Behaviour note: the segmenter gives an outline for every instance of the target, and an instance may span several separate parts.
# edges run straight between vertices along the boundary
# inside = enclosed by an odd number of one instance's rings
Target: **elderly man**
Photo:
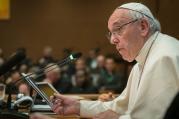
[[[57,65],[53,63],[49,63],[46,67],[47,67],[45,71],[44,71],[46,78],[45,77],[44,82],[47,82],[53,85],[57,83],[57,82],[60,78],[61,77],[60,72],[61,70],[58,65]]]
[[[127,86],[120,96],[111,101],[107,102],[95,101],[79,101],[60,95],[55,94],[52,100],[54,104],[53,111],[57,113],[66,115],[71,114],[75,114],[79,115],[83,117],[92,117],[95,119],[162,119],[173,98],[179,90],[179,51],[178,53],[179,46],[179,42],[174,38],[164,34],[160,33],[160,24],[154,17],[148,8],[142,4],[138,3],[128,3],[118,7],[113,13],[110,17],[108,22],[109,34],[109,39],[112,44],[114,44],[117,50],[122,56],[126,60],[130,62],[136,59],[137,63],[133,68],[129,77]]]

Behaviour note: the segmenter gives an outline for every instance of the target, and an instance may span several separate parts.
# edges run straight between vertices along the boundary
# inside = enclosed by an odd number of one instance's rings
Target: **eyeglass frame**
[[[119,35],[119,33],[123,27],[124,28],[126,26],[139,20],[140,19],[135,19],[133,20],[128,22],[121,25],[122,26],[117,27],[117,29],[116,30],[112,32],[108,32],[108,34],[106,35],[109,40],[111,40],[112,35]]]

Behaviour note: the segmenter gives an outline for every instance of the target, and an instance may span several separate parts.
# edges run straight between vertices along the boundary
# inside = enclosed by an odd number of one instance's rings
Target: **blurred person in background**
[[[29,66],[26,64],[20,64],[19,68],[19,72],[22,73],[28,73],[30,66]]]
[[[33,65],[33,63],[30,57],[28,57],[26,48],[22,47],[18,48],[17,51],[18,53],[20,51],[24,53],[26,57],[25,58],[25,59],[20,62],[20,66],[21,65],[25,64],[27,67],[27,69]]]
[[[45,77],[44,82],[47,82],[53,85],[60,79],[60,70],[59,66],[54,63],[49,63],[45,68],[44,74],[45,72]]]
[[[46,46],[43,51],[43,55],[38,61],[39,66],[42,68],[46,66],[46,65],[50,63],[54,63],[55,61],[55,60],[52,55],[53,51],[52,47],[48,46]]]
[[[21,83],[18,87],[18,93],[23,94],[26,96],[28,96],[30,92],[30,90],[29,86],[25,83]]]
[[[96,59],[97,59],[97,67],[99,70],[104,69],[105,65],[105,56],[101,54],[99,55],[98,55]]]
[[[10,93],[17,94],[18,92],[18,88],[21,81],[20,82],[21,77],[19,71],[17,70],[12,70],[10,73],[9,77],[6,79],[6,85],[7,83],[6,89],[7,87],[7,92],[12,92]]]
[[[72,84],[73,86],[70,91],[69,93],[76,94],[81,94],[92,93],[96,93],[97,91],[97,90],[92,84],[92,79],[89,75],[87,71],[83,69],[78,69],[75,74],[72,78],[72,82],[73,82]]]
[[[47,82],[53,85],[57,90],[58,91],[61,93],[68,93],[71,87],[71,83],[70,79],[67,78],[63,78],[61,74],[61,70],[59,66],[58,65],[54,63],[51,63],[47,65],[48,66],[45,66],[50,68],[46,68],[44,72],[45,72],[45,77],[44,82]]]
[[[0,67],[3,63],[4,64],[5,59],[4,58],[3,50],[0,48]]]
[[[100,49],[98,48],[93,48],[95,49],[91,49],[89,52],[89,57],[87,57],[86,61],[89,68],[90,68],[91,72],[95,71],[97,67],[97,63],[96,59],[100,51]]]
[[[71,77],[75,72],[75,64],[76,63],[73,62],[69,63],[61,67],[61,73],[63,78],[71,78]],[[71,53],[72,55],[72,49],[70,48],[64,48],[62,52],[62,57],[65,58],[69,56]]]
[[[75,63],[75,69],[76,71],[80,70],[84,70],[89,71],[89,69],[86,63],[86,60],[82,57],[78,59],[77,59]]]
[[[99,92],[102,93],[110,91],[114,93],[121,93],[124,88],[123,80],[124,80],[121,73],[119,72],[117,72],[117,64],[114,56],[112,55],[108,55],[107,57],[106,55],[105,64],[105,70],[102,70],[100,73],[100,77],[98,81],[98,84]]]
[[[97,87],[98,86],[98,82],[100,78],[100,75],[104,72],[105,68],[105,56],[103,54],[99,54],[101,55],[98,55],[96,59],[97,63],[97,67],[95,71],[91,72],[91,75],[93,79],[93,86]]]

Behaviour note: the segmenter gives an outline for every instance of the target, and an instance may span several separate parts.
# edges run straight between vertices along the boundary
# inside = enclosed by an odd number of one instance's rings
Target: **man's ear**
[[[141,35],[145,37],[146,36],[148,35],[150,28],[149,22],[145,19],[141,19],[140,22],[140,27]]]

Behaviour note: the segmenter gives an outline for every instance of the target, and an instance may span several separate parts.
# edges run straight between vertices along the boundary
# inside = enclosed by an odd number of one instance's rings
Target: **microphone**
[[[49,66],[42,69],[41,68],[42,71],[51,67],[55,65],[59,65],[57,66],[61,67],[76,60],[81,57],[82,53],[80,52],[76,53],[73,53],[66,58],[61,61],[58,62]],[[48,70],[48,72],[55,69],[55,68],[50,69],[52,70]]]
[[[74,61],[75,60],[76,60],[81,57],[82,53],[78,52],[79,53],[73,53],[66,58],[61,61],[58,61],[58,62],[47,67],[41,69],[37,72],[35,72],[28,74],[24,76],[22,74],[22,78],[16,81],[15,83],[19,82],[21,79],[25,79],[39,72],[41,74],[39,74],[34,78],[37,79],[45,74],[42,72],[46,69],[47,69],[56,65],[59,65],[57,66],[61,67],[69,63]],[[46,72],[49,72],[57,68],[58,67],[53,67],[55,68],[52,68]],[[27,79],[26,81],[31,85]],[[29,81],[31,82],[32,81],[33,83],[33,80]]]
[[[76,60],[81,57],[82,53],[80,52],[76,53],[73,53],[66,58],[58,62],[47,67],[41,69],[37,72],[34,72],[26,75],[25,77],[28,77],[35,74],[39,72],[43,72],[44,70],[49,68],[55,65],[59,65],[57,66],[61,67],[67,64]],[[37,77],[40,77],[44,75],[44,73],[40,73],[42,74],[38,74]],[[49,70],[47,71],[49,72],[57,68],[55,67]],[[20,80],[15,81],[17,82]]]
[[[80,56],[81,58],[82,53],[80,52],[76,53],[73,53],[66,58],[61,61],[60,61],[56,63],[59,67],[61,67],[66,64],[78,59]],[[50,66],[45,68],[45,69],[51,67],[51,64]]]
[[[80,52],[76,53],[72,53],[69,57],[72,59],[79,59],[77,58],[81,57],[82,53]]]
[[[10,70],[12,68],[19,63],[24,59],[25,59],[26,56],[24,52],[22,51],[17,51],[16,53],[12,54],[8,60],[0,67],[0,76],[4,74]]]

